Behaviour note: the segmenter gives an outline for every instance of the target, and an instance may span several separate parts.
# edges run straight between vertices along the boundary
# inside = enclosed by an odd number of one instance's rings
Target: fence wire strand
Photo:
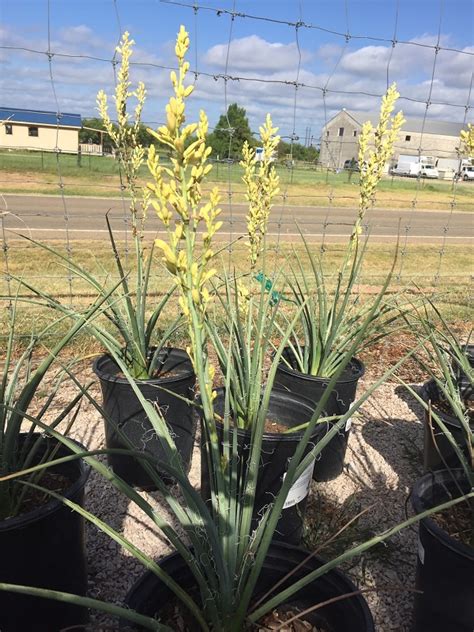
[[[228,266],[233,264],[233,246],[236,235],[245,231],[245,215],[242,209],[243,195],[235,185],[233,140],[235,133],[229,117],[231,86],[246,85],[280,86],[292,94],[288,127],[290,134],[281,140],[288,140],[289,152],[284,167],[280,169],[282,186],[269,226],[269,234],[274,238],[275,266],[283,251],[283,238],[297,239],[298,229],[319,241],[320,255],[324,256],[336,236],[341,236],[350,230],[351,222],[336,219],[343,209],[357,207],[358,195],[339,191],[339,182],[328,168],[318,170],[313,164],[305,165],[307,173],[323,186],[314,190],[298,184],[305,181],[295,159],[296,143],[301,144],[299,113],[304,93],[321,104],[324,131],[331,121],[329,97],[347,97],[347,102],[357,97],[382,98],[382,92],[361,87],[351,90],[337,85],[335,78],[353,43],[377,44],[389,47],[385,70],[386,86],[391,84],[393,57],[400,48],[424,49],[433,55],[426,96],[402,94],[399,100],[400,109],[405,104],[423,105],[420,136],[417,150],[418,158],[436,151],[438,156],[451,156],[451,149],[436,148],[425,128],[434,106],[455,108],[463,112],[463,127],[468,122],[472,108],[472,74],[466,102],[462,103],[442,98],[433,99],[440,52],[450,52],[467,59],[473,59],[474,51],[441,45],[446,0],[440,0],[435,43],[399,39],[400,0],[393,0],[393,27],[391,39],[370,33],[364,34],[352,31],[349,1],[345,0],[341,20],[343,27],[331,28],[307,20],[303,10],[303,0],[292,6],[293,15],[286,19],[239,10],[236,0],[226,7],[212,6],[197,1],[161,0],[156,5],[157,16],[163,5],[174,5],[177,12],[192,12],[194,39],[192,72],[195,86],[202,79],[211,79],[221,86],[226,126],[217,128],[228,136],[227,155],[220,167],[226,176],[220,179],[218,162],[216,179],[223,185],[227,199],[225,212],[228,241]],[[56,50],[53,45],[51,3],[47,0],[47,44],[45,49],[4,44],[0,49],[12,55],[27,53],[47,60],[48,76],[56,117],[54,158],[55,178],[33,178],[28,182],[32,186],[58,188],[62,212],[62,229],[55,228],[63,237],[63,244],[68,258],[73,257],[75,235],[89,234],[88,228],[75,228],[78,222],[87,222],[97,216],[92,212],[75,210],[68,193],[78,186],[67,174],[68,157],[61,151],[60,136],[62,114],[55,73],[57,60],[94,61],[112,68],[115,86],[117,81],[118,52],[116,47],[110,57]],[[396,183],[392,175],[389,203],[404,210],[397,277],[398,282],[423,275],[412,271],[405,276],[411,246],[422,237],[414,233],[414,222],[421,212],[444,209],[447,214],[438,235],[430,241],[440,245],[435,269],[424,275],[437,286],[443,278],[443,267],[449,244],[457,242],[450,232],[456,213],[472,211],[472,201],[461,193],[459,182],[454,181],[449,195],[444,200],[426,199],[427,185],[419,175],[416,179],[413,195],[397,196]],[[286,77],[261,77],[258,73],[233,71],[232,50],[239,21],[254,23],[257,29],[264,22],[271,27],[287,27],[296,52],[294,68]],[[200,66],[198,44],[206,39],[200,32],[209,16],[229,20],[226,40],[223,72],[213,73]],[[329,35],[341,43],[340,49],[325,79],[310,81],[303,72],[303,43],[305,34],[310,34],[315,53],[321,43],[320,38]],[[32,215],[54,217],[40,211],[16,213],[9,210],[8,201],[3,197],[4,207],[0,217],[4,268],[1,275],[10,296],[12,272],[11,259],[22,243],[10,234],[13,218],[23,223]],[[120,232],[124,246],[125,258],[129,258],[129,207],[125,192],[124,175],[118,161],[118,184],[105,181],[80,183],[82,192],[115,192],[120,202],[123,228]],[[337,152],[341,152],[350,140],[333,141],[322,135],[318,143],[337,164]],[[150,71],[174,70],[174,66],[146,61],[132,60],[132,68]],[[123,33],[119,0],[111,0],[111,19],[115,20],[118,44]],[[67,270],[68,297],[71,302],[77,294],[71,273]],[[390,222],[380,220],[378,226],[381,235],[391,230]],[[29,276],[40,279],[62,279],[46,272]],[[311,126],[305,130],[305,146],[313,143]],[[0,177],[0,186],[12,186],[9,177]],[[387,204],[386,198],[374,206],[373,213]],[[150,127],[163,124],[163,120],[146,121]],[[308,219],[307,206],[314,210],[315,217]],[[395,150],[402,152],[405,146],[399,141]],[[370,279],[376,272],[366,272],[365,278]],[[347,185],[352,183],[352,174],[348,174]],[[368,219],[363,230],[370,231]],[[458,275],[450,270],[446,274],[453,277]],[[38,229],[31,226],[32,235]],[[146,232],[155,235],[155,229]]]

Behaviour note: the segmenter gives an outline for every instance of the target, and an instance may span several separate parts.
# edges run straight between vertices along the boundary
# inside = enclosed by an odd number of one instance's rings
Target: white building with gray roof
[[[403,126],[394,149],[394,163],[398,160],[400,155],[413,156],[415,161],[421,156],[430,156],[443,163],[451,162],[459,158],[458,153],[460,131],[466,127],[461,123],[449,122],[429,119],[407,117]],[[366,113],[343,109],[331,119],[323,128],[321,137],[320,162],[322,166],[334,169],[344,168],[344,163],[353,159],[357,162],[358,146],[358,137],[361,131],[363,123],[369,120],[376,127],[379,117],[378,113]]]

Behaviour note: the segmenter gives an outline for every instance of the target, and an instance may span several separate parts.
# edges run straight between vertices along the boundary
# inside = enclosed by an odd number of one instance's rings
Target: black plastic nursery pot
[[[293,575],[280,586],[279,590],[285,588],[310,572],[315,570],[325,563],[317,556],[305,561],[309,554],[306,550],[280,542],[273,542],[270,547],[258,581],[258,591],[256,598],[268,591],[298,565],[303,564]],[[305,616],[304,620],[322,628],[327,632],[375,632],[374,623],[368,606],[363,597],[359,594],[331,603],[312,613]],[[301,589],[287,602],[281,606],[282,611],[289,609],[301,611],[318,603],[343,595],[357,591],[355,586],[339,569],[334,569]],[[146,615],[158,617],[162,615],[163,607],[173,601],[173,594],[152,572],[146,572],[135,584],[126,597],[126,604],[129,608]],[[196,585],[192,575],[182,558],[176,552],[160,562],[160,566],[186,591],[195,591]],[[140,630],[128,623],[122,622],[122,629]],[[197,624],[188,630],[194,632],[200,629]]]
[[[110,355],[103,355],[94,362],[93,369],[100,380],[103,398],[103,407],[107,416],[104,420],[105,424],[106,448],[128,448],[145,453],[152,458],[157,470],[165,481],[172,482],[164,472],[160,472],[160,462],[165,461],[165,455],[161,442],[132,387],[126,378],[120,376],[120,369]],[[160,373],[164,376],[153,379],[136,381],[143,396],[151,403],[159,406],[173,438],[185,469],[189,467],[192,454],[196,424],[193,413],[193,406],[174,394],[192,401],[194,397],[195,376],[190,358],[184,350],[173,348],[164,348],[159,357]],[[143,467],[143,461],[127,455],[108,454],[108,461],[115,473],[132,485],[147,490],[154,490],[156,486]]]
[[[444,433],[433,418],[425,410],[424,419],[424,471],[435,471],[447,468],[460,467],[459,459],[453,447]],[[426,402],[431,402],[434,411],[447,427],[455,441],[468,458],[466,445],[467,437],[457,417],[447,412],[441,403],[439,390],[434,379],[422,385],[421,395]],[[472,431],[474,431],[474,416],[471,412],[470,423]]]
[[[86,595],[87,583],[84,520],[78,513],[67,507],[60,500],[52,499],[38,508],[0,522],[0,582],[51,589],[81,595]],[[69,626],[85,624],[89,621],[87,609],[43,598],[0,591],[0,631],[5,632],[57,632]],[[71,485],[62,495],[81,506],[84,506],[84,489],[90,470],[83,460],[79,459],[48,469],[69,479]],[[64,445],[56,454],[57,458],[72,454]]]
[[[469,400],[474,400],[474,391],[471,379],[461,370],[457,363],[453,362],[453,368],[455,372],[458,384],[462,397]],[[474,344],[469,344],[464,346],[464,353],[472,369],[474,369]]]
[[[419,536],[416,587],[423,594],[416,594],[412,632],[472,632],[474,628],[474,549],[452,537],[430,518],[423,518],[419,524]],[[416,514],[468,492],[469,486],[462,470],[444,470],[426,474],[416,482],[412,492],[412,503]]]
[[[274,501],[275,496],[280,490],[291,459],[305,432],[299,431],[286,434],[279,432],[265,432],[263,436],[254,507],[253,528],[257,526],[260,516],[268,504]],[[298,545],[302,537],[303,523],[312,475],[313,464],[291,486],[273,538]],[[282,426],[289,428],[302,424],[310,420],[312,415],[311,403],[298,396],[282,391],[272,390],[267,417]],[[250,444],[251,434],[250,430],[237,429],[239,457],[239,463],[246,463],[250,455]],[[201,495],[208,502],[211,498],[209,476],[209,469],[204,450],[201,450]],[[326,433],[326,425],[317,425],[304,453],[307,454]],[[213,408],[217,414],[223,416],[225,403],[224,390],[218,389]],[[218,423],[218,431],[222,440],[223,426]],[[207,440],[206,432],[202,428],[201,441]]]
[[[282,361],[278,364],[275,380],[275,387],[300,395],[313,402],[313,408],[320,400],[328,385],[330,378],[322,378],[303,373],[296,369],[296,360],[290,348],[286,348],[282,355],[292,368],[286,362]],[[364,375],[365,367],[360,360],[353,358],[341,375],[329,397],[323,412],[322,416],[344,415],[348,410],[355,398],[358,381]],[[315,464],[313,478],[317,481],[330,481],[342,473],[351,423],[350,419],[346,422],[345,429],[337,433],[321,453],[321,457]]]

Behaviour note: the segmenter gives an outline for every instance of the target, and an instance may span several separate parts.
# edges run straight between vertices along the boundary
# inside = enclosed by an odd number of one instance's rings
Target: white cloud
[[[270,71],[293,68],[298,64],[299,54],[295,43],[286,44],[269,42],[255,35],[232,40],[229,51],[229,65],[233,70]],[[226,67],[228,44],[219,44],[210,48],[204,56],[204,61],[208,64],[221,70]],[[307,62],[311,57],[309,53],[303,50],[301,54],[303,62]]]
[[[95,35],[93,30],[86,25],[81,25],[66,27],[59,30],[58,44],[66,44],[70,46],[84,46],[84,53],[87,49],[94,48],[101,48],[104,44],[104,40]]]
[[[305,127],[311,126],[313,135],[318,138],[323,123],[344,107],[361,111],[372,111],[379,108],[379,97],[386,89],[386,71],[391,52],[390,81],[396,80],[402,97],[398,105],[407,116],[423,116],[426,106],[411,100],[425,101],[429,96],[434,55],[433,49],[399,44],[392,50],[391,46],[364,46],[358,49],[326,43],[314,50],[312,56],[303,48],[299,81],[314,88],[299,87],[296,96],[296,118],[294,114],[295,89],[292,83],[296,78],[298,55],[295,45],[269,42],[256,35],[232,40],[229,59],[229,73],[258,80],[227,81],[227,102],[224,96],[224,80],[200,75],[190,103],[190,120],[197,116],[200,106],[208,112],[211,127],[215,125],[226,104],[236,102],[247,109],[252,129],[257,130],[269,111],[284,136],[290,135],[294,125],[297,133],[304,138]],[[112,64],[79,57],[68,58],[57,55],[52,58],[53,74],[61,110],[81,113],[84,117],[96,115],[95,96],[101,87],[110,95],[113,90]],[[55,109],[46,55],[16,50],[2,50],[4,71],[0,79],[3,106],[36,107],[42,109]],[[146,65],[132,66],[132,81],[144,80],[148,93],[148,102],[145,109],[145,120],[159,122],[164,119],[164,103],[170,93],[169,71],[158,66],[173,64],[170,43],[158,42],[153,49],[136,46],[132,60]],[[473,65],[473,56],[441,49],[437,57],[435,77],[430,100],[466,106]],[[72,25],[56,32],[51,50],[74,55],[92,55],[111,60],[116,42],[102,38],[101,34],[86,25]],[[226,44],[212,47],[198,59],[198,69],[220,74],[225,66]],[[25,37],[4,26],[0,31],[2,45],[19,46],[45,51],[47,44],[43,38]],[[463,120],[464,107],[455,108],[444,105],[430,105],[427,117],[448,120]],[[431,45],[436,38],[425,34],[420,40]],[[456,46],[445,36],[442,41],[443,46]],[[474,52],[474,47],[466,47],[464,52]],[[322,90],[326,85],[328,89],[324,99]],[[194,67],[194,55],[190,54],[190,62]]]

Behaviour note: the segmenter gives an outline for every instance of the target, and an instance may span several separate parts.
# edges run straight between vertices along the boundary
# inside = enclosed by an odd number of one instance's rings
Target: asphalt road
[[[99,240],[108,239],[104,215],[108,211],[117,239],[123,237],[126,224],[127,207],[118,199],[71,197],[22,195],[5,194],[0,196],[0,211],[8,239],[15,239],[15,233],[29,234],[36,239],[65,239],[67,226],[70,239],[85,240]],[[373,242],[393,242],[399,230],[402,237],[408,234],[409,240],[423,243],[440,243],[444,236],[452,243],[472,243],[474,232],[474,213],[436,210],[386,209],[376,209],[368,212],[366,220]],[[297,223],[310,239],[320,240],[324,232],[330,241],[336,241],[349,235],[355,216],[355,210],[350,208],[288,206],[283,208],[275,205],[272,212],[272,218],[269,228],[269,235],[275,237],[280,233],[283,239],[288,240],[298,235]],[[227,240],[232,235],[236,236],[245,232],[246,204],[222,204],[224,225],[220,235]],[[147,224],[147,233],[153,235],[160,231],[160,223],[151,208]]]

